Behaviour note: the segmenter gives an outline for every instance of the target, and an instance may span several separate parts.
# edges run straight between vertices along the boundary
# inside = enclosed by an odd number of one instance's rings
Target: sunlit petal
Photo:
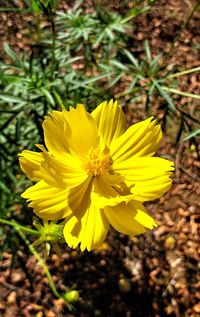
[[[147,214],[144,207],[141,203],[135,201],[127,204],[123,203],[113,207],[106,207],[104,210],[106,216],[111,225],[118,231],[124,234],[131,235],[137,235],[145,232],[147,227],[148,228],[152,229],[156,224],[152,218]]]
[[[33,208],[35,213],[40,217],[47,220],[54,220],[61,219],[69,215],[71,212],[68,206],[67,199],[68,194],[66,190],[62,190],[59,188],[54,187],[49,185],[43,181],[39,181],[39,182],[32,186],[27,189],[21,196],[29,201],[30,201],[29,206]]]
[[[161,158],[153,157],[144,157],[138,158],[133,157],[133,158],[121,162],[117,161],[113,163],[113,168],[116,173],[120,173],[124,178],[125,183],[130,187],[133,194],[135,200],[143,201],[147,201],[155,199],[161,197],[171,186],[172,182],[170,178],[171,173],[174,169],[174,165],[173,162]]]
[[[42,154],[40,153],[27,150],[24,150],[23,152],[19,154],[20,158],[19,157],[20,166],[22,170],[31,180],[36,181],[40,180],[41,178],[40,170],[41,166],[41,164],[43,161],[44,160]]]
[[[40,171],[42,174],[43,180],[49,184],[56,187],[60,187],[69,189],[78,185],[84,182],[84,181],[88,176],[82,165],[84,164],[76,157],[72,157],[69,153],[65,153],[64,157],[54,157],[48,152],[44,150],[43,154],[44,160],[41,165]]]
[[[69,125],[64,115],[65,111],[59,112],[61,111],[53,111],[49,114],[51,115],[46,116],[43,124],[44,136],[45,143],[47,148],[51,154],[61,157],[67,153],[69,152],[69,141],[71,133]]]
[[[117,187],[118,183],[115,183],[116,187],[112,186],[112,178],[110,175],[110,183],[108,182],[108,178],[104,177],[101,177],[95,178],[92,192],[91,193],[91,199],[94,205],[100,208],[104,208],[106,206],[114,206],[122,202],[127,202],[133,199],[133,196],[130,191],[122,193],[123,192],[117,191]],[[116,178],[114,174],[113,176],[116,181]]]
[[[123,111],[121,107],[119,106],[117,101],[113,102],[113,100],[111,100],[108,104],[105,100],[105,102],[101,103],[92,113],[93,118],[96,120],[98,128],[99,133],[102,134],[104,140],[107,145],[108,145],[121,135],[125,130],[125,119]]]
[[[80,244],[81,251],[84,251],[86,249],[89,251],[99,246],[104,240],[107,234],[109,227],[109,222],[105,216],[104,212],[94,205],[92,203],[78,221],[76,217],[71,217],[66,223],[64,229],[64,236],[66,241],[70,247],[76,248]]]
[[[80,157],[84,157],[87,154],[91,147],[96,147],[98,143],[98,135],[97,126],[95,121],[91,115],[86,111],[84,106],[82,105],[78,105],[76,109],[71,107],[69,111],[65,111],[64,116],[65,114],[65,119],[68,123],[70,127],[71,132],[70,147],[71,151]]]
[[[160,126],[156,125],[156,121],[151,118],[133,125],[133,126],[129,127],[128,130],[112,143],[110,147],[110,154],[113,161],[119,161],[121,162],[132,157],[151,156],[155,153],[158,148],[159,148],[162,136],[162,132]]]
[[[91,193],[93,181],[92,182],[91,177],[88,177],[83,183],[69,190],[68,197],[67,196],[68,201],[68,205],[70,209],[73,213],[76,218],[80,218],[84,213],[86,211],[90,204],[91,198]]]

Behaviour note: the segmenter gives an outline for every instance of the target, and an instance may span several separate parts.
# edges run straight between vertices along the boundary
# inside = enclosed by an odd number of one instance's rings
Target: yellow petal
[[[89,207],[79,220],[75,217],[71,217],[66,223],[64,229],[64,236],[66,241],[70,247],[75,248],[80,244],[81,251],[84,251],[86,249],[89,251],[100,246],[106,237],[109,228],[109,224],[104,214],[103,210],[101,210],[97,207],[92,204]]]
[[[141,202],[133,200],[127,203],[128,207],[132,210],[135,210],[136,212],[134,219],[145,227],[145,228],[152,229],[155,227],[157,227],[157,224],[152,217],[147,211]]]
[[[83,163],[76,157],[72,157],[69,153],[65,153],[63,157],[53,156],[48,152],[44,150],[43,154],[44,160],[41,167],[40,171],[43,180],[47,183],[52,185],[52,186],[70,189],[71,188],[77,186],[83,182],[88,176],[86,172],[83,168]]]
[[[84,213],[86,211],[90,204],[90,198],[93,181],[92,181],[91,177],[88,177],[84,182],[77,186],[69,190],[68,197],[67,196],[68,201],[68,205],[70,209],[76,218],[80,218]]]
[[[125,117],[121,107],[119,106],[117,101],[116,100],[113,104],[113,100],[111,100],[108,104],[106,101],[102,103],[92,112],[93,119],[94,118],[97,123],[99,134],[102,134],[105,143],[108,145],[114,140],[120,136],[125,130]]]
[[[76,109],[75,109],[71,107],[69,111],[65,111],[65,118],[69,125],[71,130],[70,148],[72,152],[79,156],[79,157],[83,157],[87,154],[91,147],[96,147],[98,143],[98,133],[96,123],[92,116],[86,111],[84,106],[82,105],[78,105]]]
[[[110,185],[113,183],[112,179],[112,175],[109,175],[109,178],[104,177],[100,176],[95,178],[94,181],[93,189],[91,193],[91,199],[94,205],[101,209],[105,207],[106,206],[114,206],[122,202],[127,202],[133,199],[133,195],[130,192],[124,193],[117,191],[115,187]],[[116,175],[113,175],[113,179],[116,180]],[[116,187],[119,184],[115,183]]]
[[[41,177],[40,172],[41,164],[44,159],[41,153],[39,153],[27,150],[24,150],[23,152],[19,154],[20,158],[19,157],[20,166],[22,170],[31,180],[36,181],[40,180]]]
[[[128,204],[127,206],[124,202],[120,204],[113,207],[105,207],[104,211],[107,218],[112,227],[121,233],[129,235],[137,235],[146,232],[145,225],[139,221],[138,220],[136,216],[140,211],[141,209],[143,212],[143,208],[142,204],[138,205],[139,204],[135,204],[131,205],[131,209]]]
[[[70,128],[64,114],[67,111],[52,111],[47,117],[46,115],[44,122],[43,121],[44,137],[45,143],[47,148],[51,154],[59,156],[63,156],[63,153],[69,152],[69,140],[71,133]]]
[[[162,137],[162,132],[160,126],[156,124],[156,120],[152,121],[152,116],[151,118],[133,125],[133,126],[129,127],[127,131],[112,143],[110,147],[110,155],[113,161],[122,161],[129,158],[133,156],[141,157],[142,156],[152,156],[156,151],[159,148]]]
[[[67,199],[68,194],[67,190],[62,190],[59,188],[53,187],[49,185],[43,181],[39,181],[39,182],[27,189],[21,196],[26,199],[30,202],[29,206],[33,208],[36,214],[43,219],[50,220],[55,220],[62,219],[72,213],[68,206]]]
[[[153,157],[144,157],[138,158],[132,157],[134,158],[119,162],[113,162],[113,167],[114,171],[124,177],[124,180],[128,187],[131,187],[131,191],[133,194],[135,200],[143,201],[147,201],[155,199],[161,197],[171,186],[172,182],[170,178],[171,173],[174,169],[174,165],[173,162],[161,158]]]

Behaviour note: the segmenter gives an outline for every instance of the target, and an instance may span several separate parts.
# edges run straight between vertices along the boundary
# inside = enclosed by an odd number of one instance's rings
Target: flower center
[[[102,152],[99,151],[101,150],[97,147],[98,148],[91,148],[85,158],[83,162],[83,166],[89,175],[94,176],[102,175],[105,172],[110,170],[111,164],[111,160],[107,151],[105,150]]]

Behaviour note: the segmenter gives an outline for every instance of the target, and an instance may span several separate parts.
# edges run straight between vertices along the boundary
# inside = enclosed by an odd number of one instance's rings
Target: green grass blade
[[[144,45],[147,58],[149,65],[152,61],[152,57],[150,49],[149,44],[147,40],[146,39]]]
[[[195,99],[199,99],[200,101],[200,95],[196,95],[191,93],[181,91],[173,88],[169,88],[164,86],[162,86],[162,89],[166,91],[168,91],[172,93],[173,93],[187,97],[193,98]]]
[[[133,64],[137,70],[141,71],[140,65],[139,64],[137,60],[133,55],[134,54],[132,54],[126,49],[124,49],[124,52],[129,59]]]
[[[173,74],[167,76],[167,78],[173,78],[185,75],[196,72],[200,71],[200,66],[198,67],[197,67],[187,70]]]
[[[41,91],[51,105],[54,106],[55,104],[55,103],[54,99],[50,93],[46,88],[42,87],[41,90]]]
[[[11,103],[19,103],[25,101],[20,98],[15,96],[12,96],[4,94],[0,94],[0,99],[6,102]]]
[[[176,108],[171,98],[166,92],[163,88],[164,87],[160,86],[156,80],[153,80],[154,85],[157,89],[160,94],[167,102],[170,110],[175,114],[176,114]]]
[[[182,141],[186,141],[196,136],[200,135],[200,127],[190,132],[187,136],[182,139]]]
[[[119,69],[125,71],[127,71],[129,69],[120,62],[116,60],[112,60],[111,63],[111,64],[115,66]]]

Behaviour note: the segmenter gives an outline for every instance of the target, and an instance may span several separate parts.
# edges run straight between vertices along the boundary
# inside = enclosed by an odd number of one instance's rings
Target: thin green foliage
[[[135,1],[135,7],[123,14],[104,8],[99,1],[90,12],[86,12],[82,1],[75,1],[74,6],[65,12],[57,10],[58,0],[24,0],[24,9],[5,7],[0,8],[0,11],[9,11],[21,12],[25,10],[32,14],[35,25],[34,33],[35,43],[28,54],[22,53],[18,55],[8,43],[3,44],[6,60],[0,60],[0,184],[1,205],[0,217],[6,226],[14,226],[10,223],[10,219],[19,220],[23,224],[32,225],[31,211],[29,209],[28,220],[25,212],[20,217],[16,211],[17,206],[24,206],[20,194],[23,190],[30,185],[19,169],[18,158],[18,153],[25,149],[33,150],[34,144],[43,142],[42,122],[45,115],[54,109],[60,108],[64,109],[79,103],[84,103],[90,111],[103,100],[113,97],[135,103],[145,97],[144,111],[144,117],[152,114],[156,115],[154,104],[157,99],[164,114],[160,119],[165,127],[167,122],[178,122],[178,127],[174,142],[186,141],[193,142],[200,135],[199,120],[188,112],[181,109],[177,106],[177,98],[183,96],[199,100],[200,96],[181,90],[179,83],[181,76],[200,71],[200,67],[177,71],[175,65],[165,65],[162,54],[154,55],[147,40],[144,44],[143,54],[136,54],[129,48],[137,46],[132,35],[134,31],[134,18],[139,15],[150,11],[154,0],[144,1]],[[22,226],[17,226],[19,235],[29,249],[41,263],[48,277],[55,296],[60,297],[56,290],[51,277],[45,267],[45,262],[41,262],[40,256],[25,236]],[[4,247],[11,247],[6,235],[0,228]],[[48,24],[43,30],[41,20]],[[43,239],[38,239],[36,244],[40,244]],[[10,227],[9,232],[13,234],[14,230]],[[123,88],[119,88],[122,83]]]
[[[132,18],[133,12],[129,12],[125,17],[113,12],[103,14],[99,8],[91,14],[86,14],[81,7],[81,2],[76,2],[73,8],[66,13],[56,12],[57,1],[26,0],[23,7],[32,12],[35,23],[35,29],[36,41],[29,54],[23,53],[18,55],[8,43],[4,43],[3,48],[7,57],[6,62],[0,59],[0,130],[1,146],[0,150],[1,160],[0,186],[1,190],[1,213],[8,217],[12,217],[16,204],[22,204],[20,193],[28,185],[19,169],[18,155],[24,148],[32,150],[35,143],[41,143],[43,138],[42,123],[44,116],[53,109],[62,108],[67,108],[81,102],[88,106],[88,110],[92,110],[103,98],[108,99],[113,95],[108,86],[109,74],[99,66],[101,61],[106,62],[110,54],[115,54],[128,39],[126,32],[132,28],[127,22]],[[41,27],[41,21],[46,18],[49,26],[43,31]],[[143,9],[139,9],[133,14],[136,16],[141,13]]]
[[[197,136],[200,136],[200,127],[192,131],[185,137],[184,137],[182,141],[186,141]]]
[[[117,85],[125,83],[126,87],[125,91],[117,93],[117,99],[126,96],[126,100],[130,102],[134,102],[138,99],[146,98],[146,102],[144,105],[144,116],[154,114],[154,105],[155,99],[160,100],[160,104],[164,107],[164,116],[160,119],[165,127],[166,122],[179,122],[180,124],[175,139],[175,143],[178,143],[183,134],[187,132],[189,126],[193,127],[200,122],[194,116],[182,111],[177,105],[177,96],[183,96],[199,100],[200,96],[199,95],[190,93],[186,91],[183,91],[179,88],[181,76],[191,74],[200,70],[200,67],[196,67],[191,69],[176,72],[176,65],[163,65],[163,55],[161,54],[153,56],[147,41],[144,42],[144,54],[142,59],[141,56],[137,57],[129,50],[125,48],[119,52],[116,58],[109,60],[107,64],[101,65],[103,69],[105,69],[110,76],[110,82],[109,86],[113,88]]]

